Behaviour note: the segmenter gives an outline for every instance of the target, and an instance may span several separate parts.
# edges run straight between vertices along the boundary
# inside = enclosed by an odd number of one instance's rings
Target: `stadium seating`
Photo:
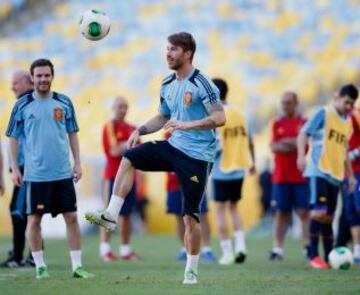
[[[187,30],[193,32],[198,42],[199,47],[195,62],[199,67],[212,76],[225,76],[229,82],[231,101],[246,107],[260,119],[254,122],[257,129],[262,128],[268,116],[273,113],[277,98],[284,89],[293,89],[299,92],[306,104],[312,104],[319,100],[319,93],[331,93],[341,81],[355,81],[358,77],[359,59],[356,53],[360,50],[359,33],[360,22],[357,16],[360,10],[360,3],[353,1],[329,1],[285,1],[281,4],[277,1],[182,1],[151,1],[139,0],[130,2],[100,1],[91,4],[86,1],[68,1],[57,6],[53,12],[36,20],[10,38],[1,41],[0,65],[4,74],[0,76],[1,89],[7,88],[10,75],[15,68],[27,67],[31,60],[41,56],[49,57],[55,61],[57,74],[56,85],[58,89],[73,96],[76,105],[84,111],[79,113],[79,118],[83,126],[87,126],[85,138],[90,138],[87,133],[98,128],[108,111],[103,107],[117,93],[124,93],[132,103],[133,108],[132,119],[139,123],[146,112],[156,109],[159,81],[167,72],[163,54],[166,43],[166,36],[172,31]],[[112,20],[111,34],[104,40],[99,42],[90,42],[80,37],[77,25],[78,16],[82,11],[95,7],[107,11]],[[25,0],[2,1],[3,12],[24,5]],[[8,112],[12,103],[11,92],[5,91],[6,101],[2,115]],[[99,152],[99,146],[89,145],[89,153]]]

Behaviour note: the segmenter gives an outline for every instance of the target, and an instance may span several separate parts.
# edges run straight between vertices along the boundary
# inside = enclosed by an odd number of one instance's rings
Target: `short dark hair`
[[[186,32],[179,32],[168,36],[167,40],[168,38],[169,43],[173,44],[173,45],[181,47],[184,51],[190,51],[192,52],[191,59],[192,60],[194,56],[196,49],[196,44],[195,40],[191,34]]]
[[[30,67],[30,72],[33,77],[34,71],[34,69],[37,67],[49,66],[51,70],[51,73],[54,77],[54,67],[51,61],[47,59],[42,58],[34,61],[33,62]]]
[[[345,85],[340,88],[339,95],[340,97],[349,96],[352,100],[356,100],[358,97],[358,89],[352,84],[348,84],[346,85]]]
[[[220,97],[221,101],[225,101],[227,95],[228,89],[227,82],[226,84],[225,80],[219,78],[215,78],[212,80],[215,85],[219,89],[220,93]]]

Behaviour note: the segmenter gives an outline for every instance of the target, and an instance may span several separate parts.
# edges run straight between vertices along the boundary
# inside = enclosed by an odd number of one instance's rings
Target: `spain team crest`
[[[188,106],[192,105],[193,100],[192,98],[192,94],[191,92],[187,92],[185,93],[184,104]]]
[[[54,119],[58,121],[60,121],[64,119],[63,109],[59,108],[55,108],[54,111]]]

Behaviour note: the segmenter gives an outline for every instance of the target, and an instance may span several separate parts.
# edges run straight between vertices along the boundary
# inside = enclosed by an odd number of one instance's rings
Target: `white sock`
[[[111,247],[109,242],[100,242],[100,247],[99,252],[100,250],[100,256],[103,256],[110,252],[111,252]]]
[[[202,249],[202,253],[205,253],[212,252],[212,248],[209,246],[203,246]]]
[[[74,250],[70,251],[70,254],[72,266],[72,271],[74,272],[77,268],[82,266],[81,257],[81,250]]]
[[[233,255],[233,252],[232,241],[229,239],[225,240],[221,240],[220,242],[220,245],[222,249],[224,255]]]
[[[246,247],[245,243],[244,232],[240,230],[234,232],[235,248],[235,252],[237,253],[242,252],[246,252]]]
[[[187,254],[187,259],[185,271],[191,269],[197,271],[198,267],[199,255],[191,255]]]
[[[46,265],[43,258],[43,252],[42,250],[40,251],[32,252],[32,255],[37,269],[44,266],[46,267]]]
[[[113,194],[111,197],[108,207],[106,210],[114,220],[117,220],[118,216],[124,202],[124,198],[121,197]]]
[[[354,251],[353,249],[354,253],[355,258],[356,257],[360,257],[360,244],[354,244]]]
[[[272,249],[272,253],[273,251],[275,253],[283,256],[284,252],[285,251],[281,248],[279,247],[275,247]]]
[[[128,244],[122,244],[121,246],[120,244],[119,251],[120,255],[123,256],[127,256],[131,254],[132,252],[131,246]]]

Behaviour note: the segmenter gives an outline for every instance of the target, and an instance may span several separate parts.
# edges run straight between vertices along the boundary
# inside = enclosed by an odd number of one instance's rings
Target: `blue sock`
[[[332,224],[322,224],[321,229],[322,237],[324,252],[324,259],[327,263],[328,261],[328,256],[331,251],[333,248],[334,239],[333,235]]]
[[[319,239],[321,228],[321,223],[313,219],[310,219],[310,227],[309,225],[310,231],[310,259],[312,259],[318,256],[318,247]]]

